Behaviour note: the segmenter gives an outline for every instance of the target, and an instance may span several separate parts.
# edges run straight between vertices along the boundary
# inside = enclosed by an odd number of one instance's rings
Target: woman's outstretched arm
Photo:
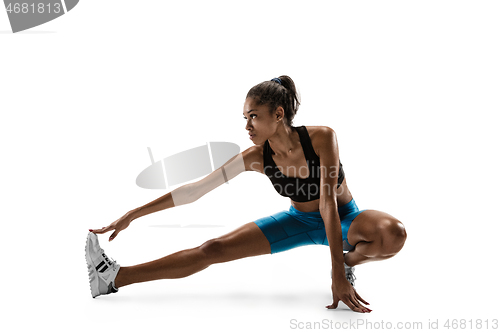
[[[184,185],[140,207],[133,209],[106,227],[99,229],[90,229],[93,233],[100,234],[115,230],[109,238],[110,242],[117,236],[119,232],[127,228],[133,220],[152,213],[166,209],[194,202],[209,192],[226,182],[232,179],[242,172],[253,169],[249,166],[258,159],[254,145],[243,152],[238,154],[233,157],[222,166],[208,175],[200,181]]]

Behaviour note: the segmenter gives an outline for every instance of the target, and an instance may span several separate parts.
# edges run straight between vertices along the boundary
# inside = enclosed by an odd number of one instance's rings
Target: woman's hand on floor
[[[369,303],[362,299],[351,284],[345,279],[339,279],[336,281],[332,281],[332,285],[333,303],[325,308],[332,309],[336,309],[340,300],[345,304],[352,310],[356,312],[367,313],[372,311],[361,304],[361,302],[369,306]]]

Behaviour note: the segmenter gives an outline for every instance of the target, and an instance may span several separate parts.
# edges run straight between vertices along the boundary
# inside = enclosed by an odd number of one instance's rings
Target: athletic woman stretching
[[[351,309],[358,312],[372,312],[361,303],[367,304],[354,289],[353,267],[366,262],[387,259],[393,256],[401,250],[406,240],[406,232],[402,223],[390,215],[376,210],[359,210],[347,186],[343,169],[339,157],[335,131],[326,126],[292,126],[292,121],[300,105],[294,83],[287,75],[257,84],[248,92],[244,105],[243,113],[250,139],[255,145],[238,154],[200,181],[182,186],[143,206],[132,210],[108,226],[100,229],[91,229],[87,238],[86,253],[92,296],[116,292],[123,286],[152,280],[182,278],[198,272],[216,263],[221,263],[247,257],[280,252],[304,245],[320,244],[329,246],[331,255],[333,303],[326,308],[336,309],[340,299]],[[244,225],[226,235],[208,241],[198,247],[181,251],[153,261],[129,267],[122,267],[107,257],[99,246],[96,234],[114,231],[108,240],[112,240],[135,219],[154,212],[193,202],[207,193],[244,171],[255,171],[267,175],[278,193],[291,199],[291,205],[289,209]]]

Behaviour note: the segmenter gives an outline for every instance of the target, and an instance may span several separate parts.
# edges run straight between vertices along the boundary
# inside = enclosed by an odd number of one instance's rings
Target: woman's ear
[[[275,112],[276,118],[279,122],[279,120],[283,120],[284,116],[284,111],[283,107],[279,106],[276,110]]]

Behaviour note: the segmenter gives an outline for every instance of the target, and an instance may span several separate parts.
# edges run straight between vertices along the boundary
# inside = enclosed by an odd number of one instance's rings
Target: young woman
[[[292,126],[292,121],[300,104],[294,83],[287,75],[257,84],[248,92],[244,105],[243,113],[250,138],[255,145],[238,154],[200,181],[182,186],[143,206],[132,210],[105,228],[91,230],[87,238],[86,256],[92,296],[116,292],[123,286],[152,280],[182,278],[203,270],[212,264],[226,262],[246,257],[282,252],[303,245],[320,244],[329,246],[331,255],[333,303],[326,308],[335,309],[340,300],[355,312],[372,312],[361,303],[367,304],[354,289],[353,267],[366,262],[387,259],[398,253],[406,241],[406,232],[402,223],[388,214],[373,210],[359,210],[347,186],[344,172],[339,157],[335,131],[326,126]],[[244,171],[254,171],[267,175],[278,193],[291,199],[291,205],[289,209],[244,225],[225,235],[208,241],[196,248],[184,250],[150,262],[128,267],[122,267],[107,257],[99,246],[96,234],[113,231],[109,239],[113,239],[134,220],[142,216],[165,209],[193,202],[216,187],[233,178]]]

